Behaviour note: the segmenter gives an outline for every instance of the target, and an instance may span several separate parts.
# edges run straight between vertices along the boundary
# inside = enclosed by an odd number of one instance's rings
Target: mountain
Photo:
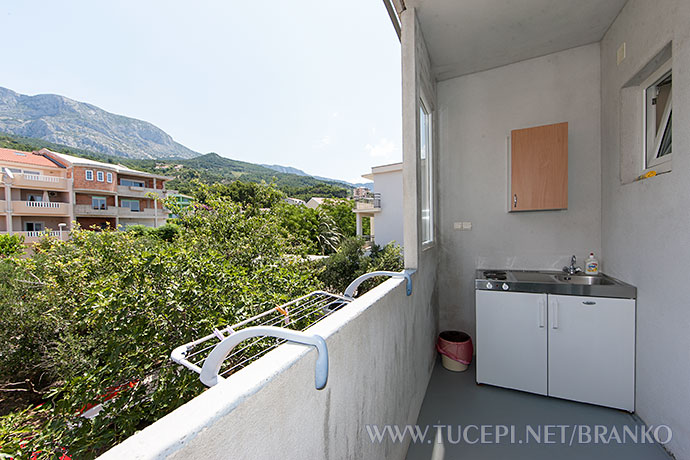
[[[276,165],[260,164],[264,167],[278,172],[298,175],[301,176],[313,177],[313,178],[324,181],[340,183],[349,187],[365,187],[373,190],[373,182],[352,183],[342,180],[329,178],[318,176],[311,175],[299,169],[288,166]]]
[[[228,184],[236,180],[245,182],[272,183],[289,196],[302,199],[306,201],[315,196],[341,198],[351,196],[350,187],[337,181],[320,180],[310,176],[279,172],[256,164],[226,158],[214,153],[210,153],[190,158],[139,159],[118,157],[45,141],[38,139],[0,133],[0,147],[30,152],[46,148],[54,151],[114,164],[121,164],[130,168],[169,176],[174,178],[169,184],[170,189],[178,189],[181,193],[193,194],[196,187],[194,180],[207,184]]]
[[[167,133],[150,123],[140,120],[110,113],[93,105],[76,101],[60,95],[46,94],[31,96],[20,94],[8,89],[0,87],[0,132],[8,133],[65,145],[74,148],[115,156],[131,158],[191,158],[200,154],[176,142]]]

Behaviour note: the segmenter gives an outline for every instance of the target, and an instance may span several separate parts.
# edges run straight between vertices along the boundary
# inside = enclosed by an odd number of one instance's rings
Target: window
[[[101,197],[93,196],[92,199],[92,208],[96,210],[106,210],[107,208],[106,198],[105,197]]]
[[[32,202],[42,202],[43,200],[43,195],[41,194],[37,194],[29,193],[27,196],[27,201]]]
[[[43,222],[25,222],[25,231],[34,232],[40,232],[44,230],[44,226]]]
[[[421,185],[421,227],[422,245],[427,245],[432,243],[434,239],[433,226],[433,145],[432,115],[426,107],[424,103],[420,99],[420,146],[419,157]]]
[[[18,173],[22,173],[22,170],[17,168],[8,168],[10,172],[20,174]]]
[[[644,120],[644,128],[645,169],[657,166],[670,160],[672,156],[672,76],[671,61],[669,60],[663,65],[643,83],[645,105]]]
[[[85,179],[88,181],[93,181],[93,171],[91,170],[85,170]]]
[[[146,184],[142,181],[138,181],[127,179],[121,179],[120,181],[120,185],[125,186],[135,187],[139,187],[144,188]]]
[[[28,175],[33,175],[37,176],[41,175],[41,172],[37,171],[25,170],[23,170],[23,174]]]
[[[99,182],[103,182],[104,180],[104,175],[103,171],[97,171],[97,179]]]
[[[137,200],[122,199],[121,202],[121,207],[125,208],[129,208],[131,211],[136,212],[140,212],[140,202]]]
[[[113,174],[110,172],[109,171],[106,175],[106,179],[108,183],[112,183],[113,181]]]

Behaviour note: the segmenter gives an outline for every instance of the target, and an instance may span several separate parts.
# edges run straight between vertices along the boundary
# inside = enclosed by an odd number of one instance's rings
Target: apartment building
[[[37,241],[48,230],[52,236],[66,238],[67,232],[76,221],[82,228],[124,228],[136,224],[157,227],[165,223],[169,213],[156,198],[165,198],[168,192],[164,186],[169,177],[133,170],[120,165],[105,163],[42,149],[36,152],[23,152],[10,149],[0,149],[0,180],[2,184],[0,195],[0,232],[23,235],[27,243]]]
[[[36,242],[47,230],[51,230],[53,236],[66,236],[73,214],[71,195],[71,183],[68,177],[68,171],[65,166],[46,156],[8,149],[0,149],[0,233],[20,234],[24,236],[26,242]]]

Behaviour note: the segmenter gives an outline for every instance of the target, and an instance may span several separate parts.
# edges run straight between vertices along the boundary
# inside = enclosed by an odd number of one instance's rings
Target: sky
[[[215,152],[223,156],[250,162],[294,166],[310,174],[363,183],[361,175],[370,171],[371,166],[401,161],[401,107],[400,44],[381,0],[208,1],[148,0],[95,1],[91,0],[4,0],[0,9],[0,28],[3,32],[3,64],[0,68],[0,86],[28,95],[53,93],[96,105],[104,110],[151,122],[171,135],[176,141],[200,153]]]

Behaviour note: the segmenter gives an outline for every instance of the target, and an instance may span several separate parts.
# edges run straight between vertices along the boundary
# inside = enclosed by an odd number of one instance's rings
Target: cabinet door
[[[519,211],[567,209],[568,205],[568,123],[557,124],[511,131],[511,182],[510,211]]]
[[[484,383],[540,394],[547,395],[547,359],[546,294],[511,293],[477,290],[476,295],[476,375],[477,383]]]
[[[549,321],[548,343],[549,347],[548,392],[551,396],[634,411],[635,359],[635,300],[621,299],[548,295]]]

